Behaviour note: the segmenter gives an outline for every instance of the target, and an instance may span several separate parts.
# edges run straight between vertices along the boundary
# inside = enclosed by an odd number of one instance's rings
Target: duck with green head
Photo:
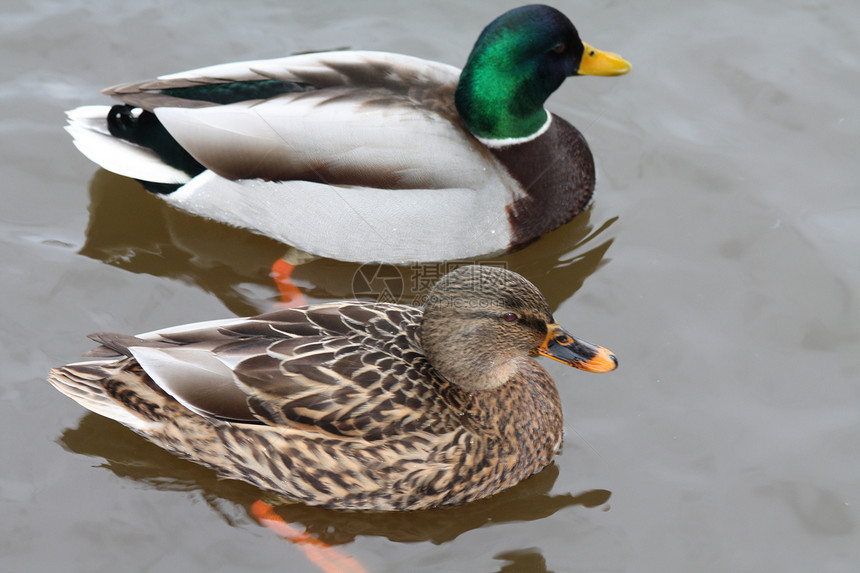
[[[235,318],[175,327],[136,336],[100,334],[91,337],[103,345],[90,355],[102,358],[54,369],[48,378],[56,388],[90,410],[118,421],[168,451],[216,470],[221,476],[242,480],[301,503],[345,510],[413,510],[458,504],[486,497],[512,486],[544,468],[555,455],[563,436],[561,401],[554,380],[533,357],[541,354],[585,371],[608,372],[618,365],[608,350],[576,339],[556,323],[543,296],[531,283],[516,273],[494,267],[466,266],[447,274],[432,288],[424,310],[396,304],[347,301],[283,310],[251,318]]]
[[[594,163],[586,141],[577,129],[545,109],[545,100],[571,75],[615,75],[627,73],[631,66],[618,56],[596,50],[581,41],[573,24],[559,11],[544,5],[528,5],[508,11],[489,24],[481,34],[463,69],[390,52],[336,51],[213,66],[104,90],[123,104],[114,106],[86,106],[70,111],[68,128],[79,150],[106,169],[140,180],[171,204],[190,212],[266,235],[310,253],[348,261],[401,263],[458,259],[509,251],[523,246],[573,218],[590,202],[594,187]]]

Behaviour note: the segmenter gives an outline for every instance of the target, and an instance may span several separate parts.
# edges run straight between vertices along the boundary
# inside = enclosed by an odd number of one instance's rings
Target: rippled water
[[[547,295],[560,322],[574,332],[617,352],[622,367],[611,375],[593,376],[546,363],[562,390],[568,428],[562,455],[544,473],[497,497],[460,508],[418,514],[359,516],[294,506],[283,516],[360,560],[371,571],[857,571],[860,510],[860,166],[860,6],[856,2],[732,1],[704,5],[668,0],[655,3],[558,3],[592,45],[624,54],[635,66],[628,77],[571,79],[550,99],[550,107],[584,131],[598,160],[598,193],[592,210],[523,251],[500,259],[535,282]],[[167,325],[267,310],[277,297],[267,270],[282,248],[274,242],[175,212],[144,192],[136,183],[99,170],[76,152],[62,128],[64,109],[101,101],[100,87],[213,63],[345,46],[402,52],[461,65],[480,28],[513,3],[396,5],[329,2],[297,7],[288,2],[205,3],[43,2],[6,1],[0,9],[0,159],[2,166],[0,221],[3,309],[0,319],[0,571],[152,571],[316,570],[298,550],[257,525],[246,509],[260,492],[164,453],[113,422],[85,412],[44,382],[49,367],[77,359],[90,346],[84,335],[99,330],[139,332]],[[356,266],[322,259],[297,270],[296,281],[312,301],[352,296]],[[405,283],[430,269],[400,268]]]

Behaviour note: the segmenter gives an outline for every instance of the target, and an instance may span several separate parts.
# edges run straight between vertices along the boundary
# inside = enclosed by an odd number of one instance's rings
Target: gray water
[[[502,495],[460,508],[405,515],[358,516],[296,506],[283,509],[286,518],[360,560],[369,571],[747,571],[850,572],[860,568],[860,312],[860,5],[856,1],[730,0],[705,4],[665,0],[651,3],[607,2],[555,4],[573,19],[586,41],[629,58],[635,69],[623,78],[571,78],[549,101],[550,108],[583,130],[598,160],[598,190],[592,210],[519,253],[499,259],[531,279],[546,293],[560,322],[579,335],[614,350],[622,366],[612,374],[595,376],[547,363],[564,399],[567,431],[562,453],[547,470]],[[0,9],[0,198],[0,253],[3,305],[0,327],[0,571],[316,571],[299,550],[258,525],[246,510],[260,492],[164,453],[117,424],[88,413],[44,382],[49,367],[79,359],[93,331],[139,332],[174,324],[269,310],[278,296],[267,270],[282,248],[271,241],[175,212],[126,179],[103,172],[77,153],[62,128],[63,110],[87,103],[106,103],[101,87],[204,65],[344,46],[402,52],[461,66],[481,27],[514,3],[375,3],[221,2],[5,1]],[[350,296],[356,266],[321,259],[296,271],[296,281],[312,302]]]

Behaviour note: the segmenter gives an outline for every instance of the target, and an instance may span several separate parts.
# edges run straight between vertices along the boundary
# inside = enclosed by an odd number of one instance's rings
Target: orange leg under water
[[[291,276],[295,266],[287,262],[283,259],[279,258],[272,265],[270,276],[272,276],[279,291],[281,300],[278,306],[289,308],[303,306],[307,304],[306,298],[297,286],[291,281]]]
[[[260,524],[271,530],[281,537],[299,546],[304,552],[308,559],[326,573],[366,573],[365,568],[355,559],[342,553],[333,547],[319,540],[306,532],[302,532],[286,523],[274,510],[271,506],[261,500],[256,500],[251,507],[251,512]]]

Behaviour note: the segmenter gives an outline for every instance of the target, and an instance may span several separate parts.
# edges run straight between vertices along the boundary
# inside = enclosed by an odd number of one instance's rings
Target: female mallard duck
[[[570,220],[589,203],[595,183],[592,154],[578,129],[544,109],[544,102],[570,75],[614,75],[626,73],[631,66],[621,58],[586,45],[565,15],[548,6],[532,5],[510,10],[488,25],[478,39],[462,71],[448,65],[393,53],[350,51],[305,54],[278,59],[218,65],[104,90],[124,103],[116,106],[86,106],[70,111],[68,129],[82,153],[109,171],[144,181],[171,204],[195,214],[251,230],[311,253],[347,261],[400,263],[459,259],[517,249]]]
[[[232,319],[193,324],[134,336],[106,334],[92,336],[103,345],[90,355],[125,354],[123,359],[105,359],[68,365],[52,371],[49,380],[56,388],[96,413],[116,420],[170,452],[212,468],[225,477],[239,479],[306,504],[353,510],[411,510],[462,503],[488,496],[515,484],[547,466],[563,438],[560,398],[552,378],[531,356],[540,354],[590,372],[611,371],[618,363],[606,349],[574,339],[554,321],[542,293],[520,275],[495,267],[467,266],[447,274],[431,290],[425,310],[388,303],[338,302],[278,311],[247,319]]]

